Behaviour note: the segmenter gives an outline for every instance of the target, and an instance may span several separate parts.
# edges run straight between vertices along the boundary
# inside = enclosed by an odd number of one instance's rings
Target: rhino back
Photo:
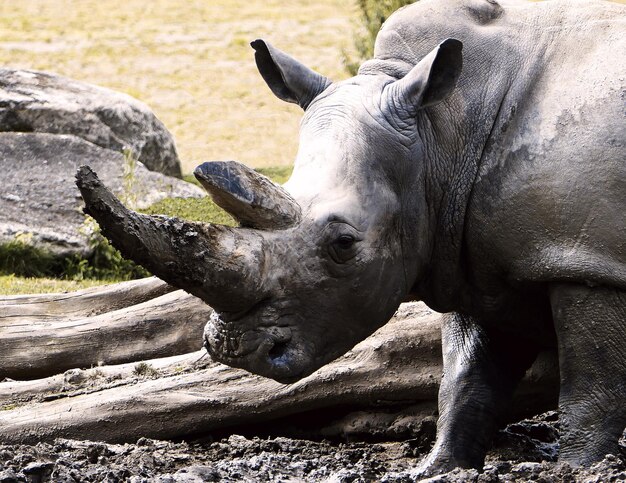
[[[503,102],[492,138],[486,148],[475,183],[469,214],[468,232],[473,234],[478,242],[469,242],[469,246],[479,248],[475,256],[487,255],[500,268],[505,267],[509,279],[541,281],[567,280],[626,287],[626,118],[625,114],[626,70],[626,8],[613,4],[559,2],[552,18],[558,21],[542,29],[539,54],[525,61],[538,64],[533,75],[519,83],[519,92]]]
[[[626,287],[626,152],[625,93],[626,67],[626,7],[605,1],[493,2],[486,0],[424,0],[400,10],[386,22],[377,40],[374,60],[364,65],[363,70],[401,76],[445,38],[458,38],[464,43],[464,65],[456,94],[459,118],[465,119],[466,132],[458,133],[466,142],[481,144],[473,155],[476,163],[465,218],[464,239],[470,266],[479,267],[469,278],[480,286],[495,286],[494,273],[513,282],[571,280]],[[485,124],[487,135],[479,138],[472,133]]]

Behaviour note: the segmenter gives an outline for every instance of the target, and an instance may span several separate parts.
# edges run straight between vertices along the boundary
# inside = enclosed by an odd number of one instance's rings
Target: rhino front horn
[[[240,163],[233,161],[216,161],[203,163],[195,169],[194,175],[218,205],[238,220],[242,227],[246,227],[269,230],[284,229],[300,223],[301,209],[297,202],[281,187],[252,169]]]
[[[223,312],[234,312],[250,307],[267,296],[262,290],[263,277],[260,271],[264,264],[264,251],[262,238],[257,230],[199,223],[162,216],[150,216],[127,209],[99,179],[89,167],[81,166],[76,175],[76,182],[85,202],[85,212],[93,217],[100,225],[102,232],[124,256],[142,265],[158,277],[200,298],[217,310]]]

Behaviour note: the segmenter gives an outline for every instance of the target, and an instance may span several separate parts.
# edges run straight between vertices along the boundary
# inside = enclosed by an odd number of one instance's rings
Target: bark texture
[[[88,316],[95,315],[120,309],[144,302],[176,290],[176,288],[155,277],[147,278],[98,287],[89,288],[75,292],[33,295],[4,296],[0,298],[0,321],[6,323],[11,320],[27,321],[58,317]]]
[[[69,369],[82,368],[176,355],[200,349],[202,345],[202,330],[212,311],[205,303],[181,290],[172,292],[172,287],[154,277],[140,281],[130,282],[68,294],[8,297],[0,300],[0,379],[34,379],[61,373]]]

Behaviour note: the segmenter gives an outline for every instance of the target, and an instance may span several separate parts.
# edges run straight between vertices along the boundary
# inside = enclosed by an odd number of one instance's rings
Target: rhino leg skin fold
[[[608,454],[619,454],[618,440],[626,424],[626,346],[621,338],[614,335],[626,333],[626,292],[604,287],[590,287],[573,284],[557,284],[551,290],[555,324],[557,329],[560,358],[561,389],[559,403],[561,414],[560,419],[563,435],[560,441],[561,458],[573,464],[589,465]],[[598,379],[602,381],[601,388],[597,384]]]
[[[444,329],[444,379],[438,401],[441,414],[434,452],[416,469],[416,475],[434,474],[458,465],[479,468],[518,381],[539,351],[558,350],[560,365],[560,409],[563,416],[561,459],[575,465],[589,465],[616,449],[625,424],[626,270],[626,129],[623,94],[626,89],[626,6],[610,2],[553,0],[549,2],[479,0],[421,0],[391,15],[378,33],[374,58],[363,63],[356,77],[333,83],[262,39],[252,43],[261,76],[281,100],[298,103],[303,110],[299,148],[290,180],[281,189],[236,162],[208,163],[195,173],[217,202],[241,221],[241,228],[227,228],[140,215],[126,210],[84,167],[78,178],[88,210],[124,254],[142,263],[166,281],[197,295],[216,309],[204,331],[206,347],[213,359],[286,383],[296,382],[350,349],[388,321],[403,300],[420,300],[436,311],[450,314]]]
[[[515,388],[540,351],[539,346],[533,341],[499,331],[486,329],[471,317],[455,314],[449,314],[442,319],[443,364],[446,369],[439,391],[439,410],[438,431],[436,445],[417,471],[420,477],[449,471],[456,467],[473,467],[482,468],[486,451],[490,448],[492,434],[509,410],[513,393]],[[477,418],[475,414],[482,414],[483,418]]]

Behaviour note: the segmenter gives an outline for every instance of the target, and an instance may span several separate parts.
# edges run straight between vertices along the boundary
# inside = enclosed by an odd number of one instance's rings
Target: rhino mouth
[[[285,383],[295,382],[307,374],[308,358],[304,349],[297,341],[295,326],[292,316],[267,317],[267,312],[273,311],[266,307],[250,309],[239,313],[213,313],[204,330],[204,344],[211,358],[216,361]]]

